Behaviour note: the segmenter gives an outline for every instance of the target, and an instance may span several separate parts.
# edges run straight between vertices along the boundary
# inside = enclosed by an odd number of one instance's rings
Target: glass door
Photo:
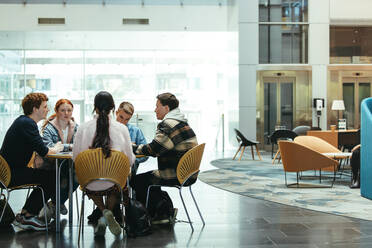
[[[264,138],[267,142],[267,136],[271,135],[275,130],[280,129],[293,129],[294,113],[294,90],[295,78],[285,77],[274,77],[270,78],[264,78],[264,82],[263,86],[264,90]]]
[[[345,104],[345,110],[342,118],[346,118],[347,124],[347,128],[360,128],[360,104],[363,99],[371,96],[371,79],[369,78],[349,77],[351,78],[344,78],[342,88],[344,104]]]

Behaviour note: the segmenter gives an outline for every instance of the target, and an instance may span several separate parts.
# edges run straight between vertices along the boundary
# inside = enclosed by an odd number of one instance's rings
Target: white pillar
[[[329,35],[330,30],[329,23],[329,0],[311,0],[309,3],[309,52],[308,50],[309,58],[309,64],[312,65],[312,98],[325,98],[325,109],[323,109],[320,121],[320,127],[323,129],[327,129],[327,115],[326,111],[327,107],[327,86],[328,76],[327,78],[329,59],[329,44],[330,40]],[[317,121],[316,112],[313,108],[312,121],[313,119],[313,126],[317,126]]]
[[[256,70],[259,59],[259,52],[258,41],[259,37],[258,22],[258,0],[239,0],[239,129],[250,139],[256,139],[256,88],[257,74]]]

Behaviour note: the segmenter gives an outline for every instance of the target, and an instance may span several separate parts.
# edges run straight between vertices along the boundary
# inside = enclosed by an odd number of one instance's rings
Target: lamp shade
[[[331,109],[334,110],[345,110],[344,101],[342,100],[333,100],[333,101]]]

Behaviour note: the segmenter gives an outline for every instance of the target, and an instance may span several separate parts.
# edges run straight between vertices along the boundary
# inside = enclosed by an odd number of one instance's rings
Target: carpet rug
[[[234,161],[230,158],[213,160],[211,164],[219,169],[204,171],[199,175],[199,179],[208,184],[228,191],[255,198],[298,207],[318,211],[367,220],[372,220],[372,201],[361,197],[359,189],[350,189],[348,186],[350,182],[350,176],[337,176],[336,181],[333,188],[287,188],[285,184],[284,173],[282,164],[278,164],[272,165],[270,159],[265,159],[262,161],[244,160],[240,161]],[[313,185],[314,184],[319,184],[318,176],[316,180],[305,178],[299,182]],[[296,182],[296,173],[287,173],[287,179],[289,183]],[[322,177],[322,181],[321,185],[330,185],[332,178]],[[310,177],[315,173],[311,171],[304,174]]]

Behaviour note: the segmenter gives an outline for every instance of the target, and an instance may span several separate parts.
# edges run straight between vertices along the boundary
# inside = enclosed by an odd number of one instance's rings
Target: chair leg
[[[151,188],[152,187],[155,185],[150,185],[147,190],[146,202],[145,206],[147,210],[148,206],[148,204],[149,196]]]
[[[193,233],[194,231],[194,229],[192,223],[190,219],[189,214],[187,210],[186,206],[183,199],[182,193],[181,191],[182,187],[180,187],[179,190],[179,194],[184,208],[188,219],[190,225]]]
[[[279,148],[277,152],[275,155],[275,156],[272,161],[272,164],[274,164],[276,159],[277,159],[278,156],[280,152]]]
[[[45,198],[44,191],[42,187],[36,187],[39,188],[41,190],[42,198],[44,206],[44,215],[46,227],[47,233],[48,231],[48,227],[47,212],[46,210],[47,206],[45,200]]]
[[[243,146],[243,151],[242,149],[241,154],[239,160],[240,162],[241,160],[241,159],[245,150],[246,146]]]
[[[241,143],[238,149],[233,158],[233,161],[235,159],[240,150],[242,146]]]
[[[4,194],[5,199],[5,203],[0,217],[0,223],[2,219],[5,212],[6,207],[8,203],[9,193],[8,189],[5,187],[5,189],[7,193],[7,197],[6,198]],[[1,181],[0,183],[2,184]]]
[[[262,158],[259,151],[257,143],[255,146],[257,154],[260,160],[262,160]]]
[[[122,222],[123,224],[124,225],[125,222],[124,221],[124,212],[123,208],[124,202],[124,197],[123,190],[120,186],[121,200],[121,204],[120,204],[122,216]],[[125,231],[124,226],[123,225],[123,227],[123,239],[125,235]]]
[[[194,202],[197,209],[200,217],[203,223],[203,226],[205,226],[205,222],[203,218],[200,210],[194,196],[192,192],[191,186],[190,185],[189,190]]]
[[[78,224],[80,219],[79,216],[79,207],[78,198],[78,194],[77,190],[75,190],[76,202],[76,206],[77,220]]]
[[[83,191],[82,196],[81,212],[80,217],[79,227],[78,240],[78,246],[80,246],[80,238],[82,231],[83,233],[84,224],[83,226],[84,216],[84,209],[85,201],[84,203],[85,198],[85,194]]]
[[[251,150],[252,157],[253,161],[254,159],[253,146],[250,146]]]

